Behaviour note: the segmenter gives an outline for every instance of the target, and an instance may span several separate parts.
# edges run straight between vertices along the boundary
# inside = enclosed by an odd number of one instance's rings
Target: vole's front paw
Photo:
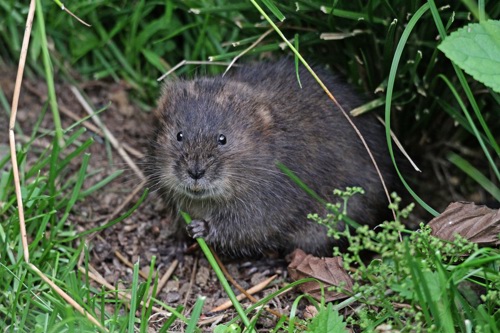
[[[191,223],[187,225],[186,229],[189,236],[195,239],[198,238],[205,238],[208,234],[208,224],[206,221],[202,220],[192,220],[192,222]]]

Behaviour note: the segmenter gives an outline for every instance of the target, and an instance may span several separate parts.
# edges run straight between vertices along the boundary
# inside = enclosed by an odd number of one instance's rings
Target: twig
[[[165,285],[175,270],[178,264],[178,260],[174,260],[171,264],[170,266],[162,277],[158,283],[155,297],[157,297],[162,290]]]
[[[251,295],[261,290],[267,286],[277,275],[275,275],[268,280],[266,280],[248,290],[246,290],[240,285],[233,278],[229,273],[214,250],[211,248],[213,255],[227,280],[231,282],[241,293],[241,294],[236,297],[239,300],[247,298],[254,304],[259,300]],[[232,305],[231,301],[228,301],[216,308],[211,310],[210,312],[220,311],[224,310]],[[266,307],[265,310],[270,313],[279,318],[283,315],[275,310]],[[223,308],[224,304],[228,307]],[[259,287],[263,287],[260,290]]]
[[[146,182],[144,181],[137,185],[131,193],[125,198],[124,202],[117,207],[110,215],[106,217],[105,221],[101,223],[101,227],[105,225],[115,218],[132,200],[138,193],[140,191],[144,188]],[[94,232],[87,236],[85,241],[88,243],[89,242],[97,236],[100,232],[100,230]],[[83,260],[83,252],[80,256],[80,264]]]
[[[244,293],[237,295],[238,302],[246,298],[250,295],[258,292],[262,290],[278,276],[274,275],[269,278],[263,281],[258,284],[247,290]],[[211,311],[208,312],[213,313],[225,310],[232,306],[231,300],[227,300],[226,302],[222,304],[217,307],[210,310]],[[281,316],[278,312],[278,317]],[[274,312],[270,312],[273,313],[274,315]]]
[[[130,268],[134,269],[134,265],[124,256],[117,250],[115,250],[114,253],[117,258],[123,263]],[[147,280],[148,278],[148,274],[146,274],[139,269],[139,273],[141,276],[142,277]]]
[[[204,326],[205,325],[219,322],[226,317],[226,314],[219,314],[221,315],[213,316],[213,317],[198,321],[198,325],[200,326]]]
[[[213,249],[214,248],[210,248],[218,264],[226,278],[231,284],[250,300],[254,303],[258,302],[259,301],[255,298],[249,293],[235,280],[233,278],[229,273],[226,268],[225,266],[220,259],[217,254]]]
[[[134,189],[125,199],[111,214],[106,220],[106,223],[113,219],[129,204],[140,191],[144,190],[145,184],[146,186],[146,182],[144,179],[142,182],[137,185]]]
[[[184,307],[185,309],[191,292],[192,291],[192,287],[194,283],[196,273],[198,265],[199,259],[198,261],[198,257],[196,257],[194,262],[191,276],[189,284],[184,301]]]

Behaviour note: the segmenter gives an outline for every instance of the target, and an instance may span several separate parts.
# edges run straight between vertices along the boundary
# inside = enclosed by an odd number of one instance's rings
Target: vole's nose
[[[187,171],[190,177],[195,180],[201,179],[204,175],[205,173],[205,169],[198,167],[200,166],[195,166],[193,167],[188,169]]]

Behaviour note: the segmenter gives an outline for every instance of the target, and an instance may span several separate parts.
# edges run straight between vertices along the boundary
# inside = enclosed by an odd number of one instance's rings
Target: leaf
[[[479,23],[472,23],[450,34],[438,47],[447,57],[466,72],[482,83],[491,88],[496,92],[500,94],[500,21],[496,20],[490,20]]]
[[[406,278],[398,283],[391,284],[390,289],[393,291],[398,293],[399,295],[407,300],[419,300],[416,296],[415,288],[418,288],[418,284],[423,282],[420,281],[416,282],[409,277]],[[422,275],[425,283],[430,292],[431,299],[436,302],[442,298],[442,293],[443,291],[439,282],[439,277],[437,272],[427,271],[422,271]]]
[[[397,293],[402,297],[408,300],[414,300],[414,292],[412,283],[410,277],[406,277],[406,278],[398,283],[391,284],[390,289]]]
[[[429,222],[432,231],[432,235],[448,241],[453,241],[456,233],[470,241],[482,245],[489,246],[500,245],[500,241],[499,237],[500,231],[500,211],[497,209],[491,209],[485,206],[475,205],[474,203],[462,202],[454,202],[449,205],[444,212]]]
[[[328,303],[327,307],[321,310],[317,316],[313,318],[311,322],[307,328],[307,332],[319,333],[332,332],[347,332],[346,328],[346,324],[343,320],[343,318],[337,311],[333,309],[332,303]]]
[[[284,15],[273,2],[272,0],[262,0],[262,1],[267,8],[277,17],[279,21],[283,22],[285,20],[285,16]]]
[[[342,293],[325,290],[330,286],[340,286],[347,291],[352,291],[353,280],[350,276],[344,269],[341,257],[325,258],[320,258],[309,255],[299,249],[291,254],[291,262],[288,267],[290,277],[294,280],[298,280],[303,278],[312,277],[322,282],[325,293],[325,299],[327,302],[340,299],[349,297]],[[299,288],[303,293],[307,293],[316,299],[320,300],[322,286],[317,282],[307,282],[300,285]]]
[[[237,326],[235,324],[227,326],[228,325],[221,324],[216,326],[213,332],[216,333],[241,333],[241,329]]]
[[[206,297],[202,296],[198,296],[190,317],[187,324],[186,333],[194,333],[196,329],[198,321],[200,317]]]

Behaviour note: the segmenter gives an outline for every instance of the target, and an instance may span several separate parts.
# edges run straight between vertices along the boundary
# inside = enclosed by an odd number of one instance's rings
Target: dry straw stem
[[[190,281],[189,282],[188,289],[187,289],[183,304],[184,308],[186,308],[191,294],[195,279],[197,273],[197,269],[199,261],[198,255],[195,259],[191,273]]]
[[[61,112],[76,122],[81,121],[81,118],[70,110],[65,106],[63,105],[59,105],[59,108]],[[88,129],[93,132],[102,137],[104,137],[104,135],[101,130],[101,129],[91,123],[87,120],[81,123],[81,124]],[[122,145],[125,150],[136,157],[137,158],[143,158],[144,154],[127,144],[127,143],[123,142]]]
[[[34,265],[30,263],[28,244],[25,221],[23,204],[17,158],[16,145],[14,129],[16,121],[20,92],[22,82],[26,59],[32,27],[36,4],[35,0],[31,0],[29,8],[20,56],[13,97],[9,125],[9,139],[11,154],[11,161],[13,170],[15,190],[18,206],[18,210],[21,238],[24,254],[24,259],[28,266],[38,274],[43,281],[50,285],[50,287],[78,311],[89,319],[93,323],[103,331],[107,331],[93,316],[88,313],[77,303],[46,276]]]
[[[87,317],[91,322],[102,330],[108,332],[97,320],[75,301],[65,292],[61,289],[34,265],[28,262],[28,266],[38,274],[43,281],[44,281],[55,291],[74,308],[81,313]]]
[[[163,275],[158,284],[155,296],[156,298],[170,278],[178,264],[178,260],[174,260],[169,267],[164,275]],[[133,264],[118,251],[114,251],[117,258],[130,268],[133,269]],[[141,270],[139,270],[139,274],[145,279],[147,280],[149,275]]]
[[[227,67],[223,74],[223,76],[225,75],[238,59],[251,50],[255,47],[268,35],[273,31],[273,29],[269,29],[260,36],[257,40],[235,57],[233,59]]]
[[[227,280],[242,293],[236,297],[239,301],[245,298],[247,298],[254,304],[258,302],[258,299],[257,299],[251,295],[260,291],[266,287],[273,280],[278,276],[276,275],[264,281],[253,287],[248,290],[246,290],[234,280],[227,270],[225,266],[212,248],[211,249],[214,257]],[[223,304],[209,311],[212,312],[221,311],[228,308],[232,305],[231,301],[228,301]],[[283,315],[275,310],[266,307],[266,311],[270,313],[279,318]]]
[[[124,264],[130,268],[133,269],[134,267],[134,265],[123,255],[117,250],[114,253],[117,258]],[[147,280],[148,278],[148,274],[145,273],[141,270],[139,270],[139,274],[140,276]]]
[[[175,270],[178,264],[178,260],[176,258],[171,264],[170,266],[160,280],[159,280],[156,292],[155,297],[157,297],[161,291],[168,281]]]
[[[263,281],[249,289],[244,292],[246,293],[239,294],[236,298],[240,301],[244,299],[249,295],[251,295],[260,291],[267,287],[277,276],[278,275],[274,275],[269,278]],[[229,300],[226,301],[226,302],[217,307],[210,310],[209,312],[217,312],[225,310],[231,307],[233,303]]]
[[[406,151],[395,134],[391,129],[390,131],[391,137],[396,145],[400,151],[405,157],[416,171],[418,172],[422,172],[420,169]],[[383,126],[385,126],[385,121],[378,116],[377,115],[377,120],[382,123]]]
[[[81,19],[65,7],[64,4],[62,4],[61,9],[68,13],[70,15],[77,20],[82,24],[88,27],[90,27],[92,26]]]
[[[199,326],[204,326],[206,325],[215,323],[215,325],[216,325],[222,321],[227,315],[225,314],[219,314],[221,315],[214,316],[207,319],[197,321]],[[213,324],[212,327],[214,326]]]
[[[147,182],[146,180],[142,180],[134,189],[116,209],[112,212],[110,216],[108,216],[105,222],[105,224],[109,222],[115,218],[124,210],[126,206],[130,204],[136,195],[143,190]]]
[[[60,111],[66,116],[70,118],[76,122],[81,122],[81,117],[77,115],[73,112],[67,107],[63,103],[58,105]],[[101,130],[101,129],[87,120],[84,120],[81,124],[88,129],[93,132],[102,137],[104,137],[104,135]],[[128,143],[123,142],[122,145],[124,149],[134,156],[139,159],[143,158],[144,154],[136,149],[127,144]],[[40,90],[36,89],[27,84],[26,89],[40,98],[44,103],[46,100],[46,96]]]
[[[108,223],[116,217],[133,199],[144,187],[147,181],[143,180],[126,198],[123,202],[123,203],[118,206],[106,219],[101,225],[102,226],[106,225]],[[100,231],[96,231],[88,236],[85,240],[87,244],[98,235]],[[79,258],[79,265],[81,265],[84,259],[84,253],[82,252]],[[128,266],[133,268],[133,264],[132,266]]]
[[[136,186],[134,190],[126,197],[122,204],[119,205],[111,214],[112,215],[107,216],[105,221],[101,223],[101,227],[107,224],[117,216],[133,199],[144,187],[146,185],[146,181],[144,179],[140,184]],[[92,233],[86,237],[85,242],[88,244],[97,236],[99,235],[100,231],[95,231],[97,232]],[[79,265],[81,265],[84,259],[84,254],[82,251],[79,258]],[[130,264],[129,267],[133,268],[133,264]]]
[[[257,303],[258,300],[255,298],[249,293],[239,284],[233,278],[229,273],[224,265],[216,253],[213,249],[214,248],[210,248],[217,263],[227,280],[230,281],[233,286],[254,303]]]
[[[135,173],[139,176],[141,180],[146,179],[142,172],[136,164],[130,157],[119,142],[115,137],[100,120],[98,116],[94,114],[94,109],[90,106],[77,88],[71,85],[71,90],[77,99],[84,109],[89,115],[93,115],[92,119],[97,126],[100,127],[105,135],[120,155]]]
[[[158,78],[157,81],[161,81],[166,77],[173,73],[174,72],[179,68],[185,65],[212,65],[227,66],[230,64],[226,62],[222,62],[202,61],[195,61],[183,60],[177,64],[165,73]]]
[[[31,0],[30,4],[22,46],[20,56],[14,91],[9,124],[9,139],[11,154],[11,161],[13,170],[15,189],[18,206],[18,210],[21,236],[24,253],[24,259],[26,263],[29,263],[29,254],[28,245],[24,215],[24,211],[17,160],[16,146],[14,129],[16,121],[20,92],[27,54],[36,4],[34,0]]]
[[[81,19],[69,10],[67,9],[65,5],[58,0],[54,0],[59,7],[64,11],[70,15],[82,24],[88,27],[90,27],[92,26]]]
[[[93,266],[89,265],[89,271],[86,270],[85,267],[79,266],[79,271],[83,274],[106,288],[111,291],[116,292],[117,297],[126,302],[130,302],[132,298],[129,294],[123,291],[120,291],[108,282],[105,278],[101,276],[98,272]],[[152,310],[157,313],[161,313],[167,316],[171,315],[170,313],[164,310],[154,306],[152,306]],[[147,302],[141,301],[141,306],[149,306],[150,300],[148,298]]]

